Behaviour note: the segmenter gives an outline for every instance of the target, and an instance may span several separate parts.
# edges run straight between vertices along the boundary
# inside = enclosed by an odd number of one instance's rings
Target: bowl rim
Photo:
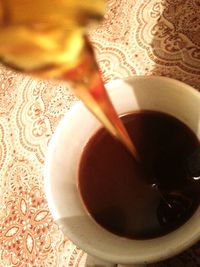
[[[59,137],[59,133],[63,128],[67,122],[70,117],[79,110],[85,106],[79,101],[69,110],[61,120],[58,125],[49,143],[45,160],[44,175],[44,185],[46,197],[49,204],[53,199],[51,199],[51,195],[49,195],[48,184],[50,172],[49,160],[52,157],[53,149]],[[166,77],[160,76],[137,76],[133,77],[129,77],[122,79],[118,79],[108,82],[106,85],[107,90],[109,90],[110,94],[114,93],[114,86],[115,82],[119,82],[120,81],[125,82],[129,82],[138,80],[157,81],[163,82],[163,81],[172,83],[178,85],[178,84],[183,87],[200,100],[200,93],[192,87],[180,81]],[[200,229],[199,227],[199,233],[191,237],[190,241],[185,243],[177,247],[175,251],[171,249],[164,254],[162,252],[159,257],[154,255],[147,259],[140,255],[138,257],[137,262],[140,263],[146,261],[149,263],[157,261],[162,260],[175,255],[186,249],[200,239]],[[99,253],[97,250],[93,249],[91,254],[99,258],[113,262],[114,261],[107,256],[102,256],[102,253]],[[89,248],[81,247],[79,242],[75,241],[72,236],[69,237],[73,243],[74,241],[76,244],[90,254],[91,250]],[[122,255],[119,255],[118,262],[124,263],[124,259],[123,259]],[[133,259],[128,259],[125,263],[133,263]],[[51,212],[52,212],[50,204],[49,206]],[[53,219],[55,214],[52,213]],[[162,240],[162,238],[159,237],[158,239]]]

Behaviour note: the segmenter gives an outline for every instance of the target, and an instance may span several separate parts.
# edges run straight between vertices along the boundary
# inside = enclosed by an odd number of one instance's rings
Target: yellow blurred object
[[[32,1],[28,0],[0,0],[0,61],[5,64],[17,70],[46,78],[59,76],[63,73],[74,68],[83,61],[85,45],[84,35],[86,26],[93,21],[99,21],[103,16],[105,12],[105,0],[36,0]]]
[[[136,150],[130,139],[124,126],[118,117],[105,89],[101,77],[95,58],[93,50],[85,35],[85,28],[90,22],[102,19],[105,12],[106,0],[0,0],[0,62],[18,71],[44,78],[54,78],[64,81],[70,81],[75,93],[84,103],[91,112],[98,118],[111,134],[122,142],[133,155],[136,159],[139,158]]]

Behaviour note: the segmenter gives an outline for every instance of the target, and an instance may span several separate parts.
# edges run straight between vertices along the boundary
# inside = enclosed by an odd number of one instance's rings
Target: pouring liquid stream
[[[97,118],[113,137],[120,141],[126,148],[131,154],[137,162],[140,162],[139,155],[137,150],[134,144],[130,138],[128,133],[125,127],[122,122],[118,116],[116,111],[111,102],[107,92],[105,89],[98,66],[95,60],[94,53],[88,42],[86,40],[85,58],[83,63],[60,78],[61,80],[65,80],[70,81],[77,97],[82,100],[85,105],[90,111]]]

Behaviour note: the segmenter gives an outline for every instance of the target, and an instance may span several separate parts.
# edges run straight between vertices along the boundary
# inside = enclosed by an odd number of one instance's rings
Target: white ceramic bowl
[[[55,221],[60,225],[66,236],[70,239],[78,246],[90,254],[99,258],[110,262],[127,264],[136,263],[148,263],[161,260],[177,254],[196,242],[200,237],[200,207],[195,213],[185,224],[176,230],[162,237],[142,241],[126,239],[113,234],[107,231],[97,224],[90,217],[83,206],[77,188],[77,171],[81,154],[86,143],[93,133],[100,125],[96,119],[86,109],[82,103],[77,103],[65,116],[61,121],[54,134],[49,145],[46,157],[44,177],[45,181],[45,190],[50,210]],[[200,139],[200,94],[190,86],[172,79],[161,77],[135,77],[126,79],[113,81],[107,84],[108,91],[112,101],[116,109],[119,114],[140,109],[144,109],[160,111],[173,115],[188,125],[196,134]]]

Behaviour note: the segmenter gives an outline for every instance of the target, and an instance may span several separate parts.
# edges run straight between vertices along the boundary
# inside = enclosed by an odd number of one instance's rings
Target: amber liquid
[[[142,169],[133,159],[120,143],[113,139],[109,135],[103,128],[98,130],[91,138],[88,142],[83,151],[79,167],[78,185],[83,202],[93,219],[104,228],[117,235],[133,239],[144,239],[153,238],[164,235],[176,229],[185,223],[192,215],[199,205],[200,197],[200,181],[195,181],[186,168],[186,162],[190,155],[200,147],[199,141],[195,135],[185,124],[173,117],[166,114],[152,111],[140,111],[140,112],[129,114],[122,117],[122,120],[141,154],[142,164]],[[151,185],[156,184],[159,190]]]
[[[113,137],[117,138],[128,150],[137,161],[140,161],[139,156],[134,144],[130,138],[128,133],[122,122],[118,116],[113,106],[105,89],[97,63],[96,63],[93,51],[90,45],[86,39],[85,57],[85,61],[81,65],[62,76],[62,79],[67,79],[72,83],[75,94],[79,97],[87,107],[96,117],[104,126],[110,133]]]

